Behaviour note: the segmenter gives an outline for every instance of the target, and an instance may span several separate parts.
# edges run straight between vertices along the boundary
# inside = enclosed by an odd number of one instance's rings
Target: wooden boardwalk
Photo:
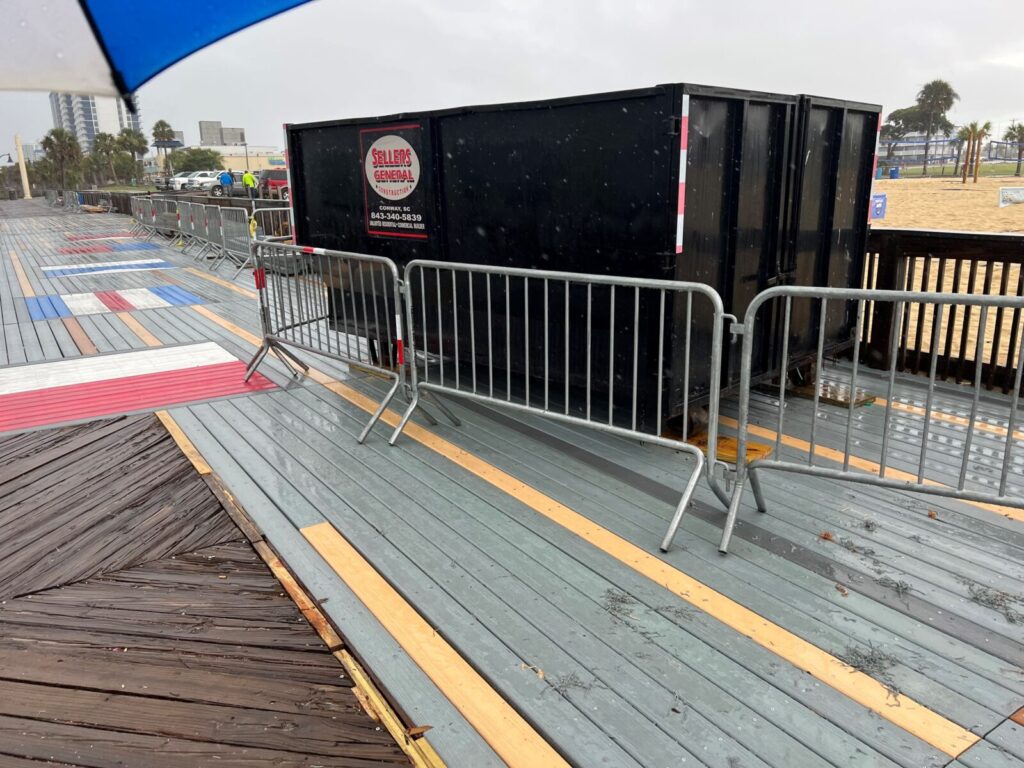
[[[383,390],[379,382],[320,358],[311,376],[296,382],[271,358],[260,370],[278,387],[270,391],[170,407],[173,419],[401,710],[407,724],[430,726],[429,740],[450,766],[617,766],[1024,768],[1024,524],[1018,512],[780,473],[763,477],[771,512],[761,516],[746,499],[729,556],[717,554],[724,512],[703,484],[670,554],[656,551],[685,476],[674,453],[536,418],[455,403],[462,426],[415,424],[395,447],[387,447],[381,425],[361,447],[354,439]],[[211,341],[244,360],[259,341],[254,291],[246,276],[231,284],[165,246],[158,253],[177,267],[158,272],[49,278],[40,269],[69,258],[54,253],[68,231],[124,228],[124,217],[43,216],[0,221],[0,252],[17,251],[26,283],[35,293],[142,288],[170,279],[203,296],[204,304],[132,311],[136,332],[118,314],[102,315],[114,325],[85,329],[97,345],[118,322],[131,349]],[[18,314],[23,285],[9,260],[0,302],[8,338],[37,339],[32,359],[58,354],[45,337],[54,320],[27,321]],[[898,378],[899,428],[890,447],[895,467],[911,467],[922,393],[912,376]],[[948,481],[965,428],[953,418],[935,421],[927,475]],[[811,403],[791,399],[782,451],[789,458],[804,458]],[[855,449],[867,462],[878,455],[880,407],[857,410]],[[985,441],[1006,439],[993,420],[976,434],[970,483],[991,483]],[[773,443],[770,401],[754,397],[755,439]],[[846,411],[819,424],[818,444],[839,448]],[[955,417],[956,391],[939,388],[935,407]],[[1024,489],[1024,437],[1011,486]],[[79,263],[109,260],[109,254],[74,256]],[[726,406],[722,425],[729,431],[735,404]],[[982,395],[982,419],[997,401]]]
[[[353,694],[351,681],[155,416],[141,416],[0,438],[4,472],[0,479],[0,682],[0,761],[1,765],[146,766],[373,766],[409,764],[388,733],[366,715]]]

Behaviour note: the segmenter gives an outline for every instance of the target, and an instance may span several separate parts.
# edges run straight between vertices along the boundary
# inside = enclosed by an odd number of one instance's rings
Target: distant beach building
[[[224,127],[220,121],[199,121],[200,145],[204,147],[223,146],[239,146],[246,143],[244,128],[238,128]]]
[[[51,92],[49,96],[54,127],[69,131],[76,136],[80,145],[85,153],[91,151],[96,134],[105,132],[116,136],[123,128],[130,128],[142,132],[141,117],[136,100],[136,113],[132,114],[122,99],[110,97]]]

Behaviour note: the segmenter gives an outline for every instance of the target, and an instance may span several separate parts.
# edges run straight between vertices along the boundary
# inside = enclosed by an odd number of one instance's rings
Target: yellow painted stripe
[[[15,251],[10,251],[9,253],[14,269],[18,281],[24,298],[33,297],[36,295],[26,274],[20,259]]]
[[[330,523],[324,522],[301,529],[303,535],[324,559],[331,566],[410,656],[416,662],[496,753],[510,766],[528,768],[539,766],[568,766],[565,760],[513,709],[373,567]]]
[[[251,297],[257,297],[256,292],[242,287],[230,281],[226,280],[204,271],[190,267],[186,267],[185,271],[239,293]]]
[[[516,478],[415,423],[409,422],[404,434],[526,505],[541,515],[556,523],[770,651],[946,754],[955,757],[978,741],[979,737],[903,694],[894,694],[878,681],[736,602]],[[316,369],[310,369],[308,376],[368,413],[373,413],[378,405],[376,401]],[[254,345],[260,343],[258,337],[198,306],[195,310]],[[381,419],[394,427],[400,417],[389,409]]]
[[[962,502],[1024,523],[1024,510],[1001,505],[963,500]],[[877,475],[881,468],[880,464],[863,458],[851,455],[849,460],[850,466],[868,473]],[[815,444],[814,451],[815,456],[841,464],[845,459],[842,451]],[[808,454],[812,446],[809,442],[783,433],[782,444]],[[917,483],[917,475],[887,466],[886,478]],[[777,433],[770,429],[751,424],[749,428],[749,434],[754,436],[772,441],[776,440]],[[724,426],[738,430],[738,422],[731,417],[721,416],[719,422]],[[935,487],[949,487],[942,483],[925,478],[923,484]]]
[[[937,420],[966,427],[970,425],[970,420],[960,416],[933,409],[931,413],[931,418]],[[1008,432],[1008,427],[992,424],[983,421],[975,420],[975,430],[984,431],[1005,438]],[[915,414],[923,417],[926,411],[921,407],[897,401],[891,401],[891,409]],[[876,398],[875,407],[886,408],[887,401],[882,398]],[[1014,430],[1014,440],[1024,440],[1024,431]]]
[[[212,469],[192,442],[184,433],[172,416],[166,410],[155,411],[155,415],[159,418],[182,452],[189,460],[200,475],[207,475],[212,473]]]
[[[148,346],[153,347],[163,346],[160,340],[151,333],[136,319],[128,312],[117,312],[116,315],[140,340]]]

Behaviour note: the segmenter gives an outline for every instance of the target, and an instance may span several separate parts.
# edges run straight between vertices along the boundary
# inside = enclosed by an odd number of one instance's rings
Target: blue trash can
[[[875,172],[875,179],[880,180],[884,178],[884,168],[878,167]]]
[[[899,167],[892,167],[889,171],[889,179],[900,179],[900,171]]]

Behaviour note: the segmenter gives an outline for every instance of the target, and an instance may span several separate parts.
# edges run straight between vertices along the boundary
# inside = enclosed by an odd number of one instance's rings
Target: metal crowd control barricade
[[[154,216],[153,226],[156,233],[175,240],[179,234],[179,217],[177,203],[174,199],[153,198]]]
[[[58,195],[57,191],[53,190],[48,190],[44,192],[45,198],[48,204],[52,207],[56,206],[58,201]]]
[[[203,216],[205,224],[206,238],[206,244],[194,257],[195,261],[205,257],[219,260],[223,253],[223,241],[221,207],[216,205],[203,205]]]
[[[695,463],[660,548],[667,552],[702,473],[718,497],[727,505],[729,497],[715,479],[723,326],[726,316],[720,295],[705,284],[418,260],[410,262],[405,269],[405,293],[413,398],[389,441],[396,442],[425,392],[440,393],[582,426],[668,448],[690,455]],[[711,383],[707,403],[707,462],[700,448],[687,440],[690,409],[691,361],[699,354],[710,358]],[[668,384],[667,367],[682,365],[683,410],[681,435],[671,438],[643,428],[642,423],[660,424]],[[658,394],[655,414],[641,415],[636,394],[643,378],[654,376]],[[525,361],[525,372],[516,372],[512,360],[520,354]],[[707,313],[710,322],[696,323],[696,313]],[[673,343],[674,328],[683,329]]]
[[[742,345],[736,481],[719,550],[726,552],[748,479],[759,511],[768,509],[757,475],[763,470],[770,469],[976,502],[1024,507],[1024,434],[1017,428],[1024,362],[1024,333],[1020,322],[1024,297],[923,292],[786,286],[767,289],[753,300],[738,331],[742,334]],[[837,373],[849,394],[849,405],[843,408],[820,408],[820,388],[815,386],[806,459],[797,461],[781,457],[787,405],[784,376],[769,401],[769,423],[775,434],[774,456],[746,462],[751,424],[751,363],[757,322],[773,312],[781,313],[784,330],[780,370],[787,370],[791,319],[797,302],[810,302],[818,340],[816,369],[821,376],[826,327],[850,317],[846,310],[855,309],[856,329],[851,333],[853,353],[848,372]],[[887,344],[889,364],[881,430],[866,431],[860,423],[880,410],[877,406],[860,415],[856,410],[862,347],[869,340],[875,347]],[[917,348],[929,355],[927,377],[901,376],[901,384],[923,388],[923,405],[893,401],[900,355],[899,340],[910,332]],[[982,415],[982,372],[987,362],[1015,368],[1013,391],[1007,396],[987,394]],[[937,382],[942,348],[947,356],[965,353],[973,362],[963,384]],[[895,320],[873,329],[874,319],[885,316]],[[882,333],[887,339],[871,339],[872,333]]]
[[[261,240],[276,242],[293,242],[294,229],[291,217],[291,209],[284,207],[266,208],[255,208],[252,217],[255,222],[255,237]]]
[[[220,212],[222,239],[222,255],[210,267],[215,268],[226,259],[237,267],[232,279],[236,278],[243,269],[251,264],[252,256],[252,241],[248,211],[242,208],[224,207]]]
[[[307,366],[288,348],[300,349],[367,369],[394,383],[360,434],[358,442],[362,443],[405,381],[399,273],[394,263],[387,258],[261,241],[254,245],[255,276],[259,297],[263,342],[247,369],[246,381],[271,350],[297,375],[289,360],[308,370]],[[331,304],[329,288],[342,289],[345,299],[337,305]]]

